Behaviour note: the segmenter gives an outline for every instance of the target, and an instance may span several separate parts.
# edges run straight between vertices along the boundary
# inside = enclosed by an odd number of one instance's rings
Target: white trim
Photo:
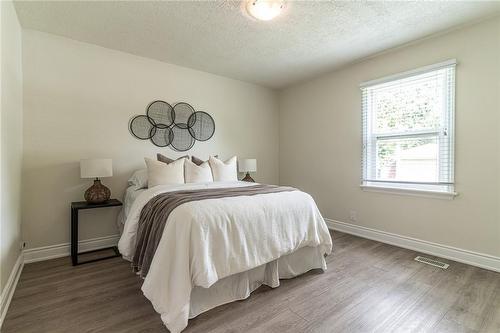
[[[439,136],[442,132],[442,130],[438,130],[432,129],[434,130],[420,130],[416,131],[414,130],[410,131],[389,133],[375,133],[373,136],[378,140],[387,140],[405,138],[424,137],[435,136]]]
[[[363,82],[359,86],[360,88],[364,88],[388,82],[390,81],[403,79],[411,76],[421,74],[442,68],[453,66],[457,64],[457,59],[449,59],[449,60],[434,64],[425,66],[419,68],[398,73],[390,75],[380,78]]]
[[[24,263],[29,263],[63,257],[70,255],[70,243],[61,244],[41,247],[28,249],[24,250]],[[89,251],[112,246],[116,246],[120,235],[111,235],[113,236],[108,236],[84,240],[78,242],[79,246],[78,247],[79,252]]]
[[[402,195],[422,197],[428,198],[443,199],[451,200],[459,194],[456,192],[448,192],[427,190],[411,189],[404,188],[388,187],[372,185],[360,185],[363,191],[372,192],[384,193],[389,194]]]
[[[500,272],[500,257],[485,254],[427,241],[378,230],[356,225],[329,219],[325,219],[328,226],[331,229],[343,232],[365,238],[370,239],[408,249],[440,257],[482,268],[498,272]]]
[[[23,252],[21,252],[18,257],[9,277],[7,283],[1,293],[0,298],[0,330],[5,318],[11,301],[22,271],[24,264]]]
[[[24,264],[63,257],[70,255],[70,243],[65,243],[63,244],[27,249],[20,253],[6,284],[0,295],[0,330],[21,274]],[[89,251],[112,246],[116,246],[120,236],[118,235],[111,235],[113,236],[108,236],[79,241],[78,244],[79,252]]]

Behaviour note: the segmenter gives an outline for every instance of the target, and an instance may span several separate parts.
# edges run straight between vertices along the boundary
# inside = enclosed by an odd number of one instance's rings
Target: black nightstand
[[[91,209],[100,208],[122,206],[122,202],[116,199],[112,199],[100,204],[90,204],[85,201],[73,202],[71,204],[71,251],[72,265],[75,266],[81,264],[102,260],[110,258],[119,257],[120,255],[116,246],[95,250],[78,253],[78,214],[79,210]],[[115,255],[103,257],[82,262],[78,262],[78,256],[79,254],[96,252],[106,250],[114,249]]]

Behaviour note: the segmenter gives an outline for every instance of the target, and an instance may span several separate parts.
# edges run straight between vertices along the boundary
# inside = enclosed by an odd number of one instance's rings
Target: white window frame
[[[399,133],[374,134],[371,128],[373,118],[370,111],[370,102],[363,100],[367,96],[363,92],[362,101],[363,123],[363,164],[361,188],[368,191],[384,192],[394,194],[400,194],[451,199],[457,195],[454,186],[454,127],[455,99],[455,69],[457,62],[455,58],[447,61],[388,76],[379,79],[363,82],[360,86],[361,90],[373,86],[418,75],[423,74],[441,69],[452,67],[452,83],[449,93],[452,95],[444,101],[448,104],[443,109],[443,119],[445,120],[442,128],[436,130],[414,131],[407,131]],[[440,176],[439,179],[448,178],[448,182],[414,182],[392,181],[377,180],[370,176],[376,174],[376,153],[373,152],[376,150],[377,141],[398,138],[429,137],[437,137],[439,144],[447,144],[448,157],[444,161],[438,158]],[[441,177],[443,172],[448,172],[447,177]],[[373,170],[368,170],[369,164]]]

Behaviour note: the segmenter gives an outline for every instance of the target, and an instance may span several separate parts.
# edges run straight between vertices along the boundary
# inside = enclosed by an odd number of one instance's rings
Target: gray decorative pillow
[[[157,153],[157,160],[164,163],[169,164],[175,161],[175,160],[167,157],[159,153]],[[183,156],[182,156],[176,159],[177,160],[183,159],[184,158],[189,159],[189,156],[187,155]]]
[[[206,162],[194,156],[191,156],[191,161],[197,165],[199,166],[203,163]],[[218,155],[213,156],[216,158],[218,158]]]

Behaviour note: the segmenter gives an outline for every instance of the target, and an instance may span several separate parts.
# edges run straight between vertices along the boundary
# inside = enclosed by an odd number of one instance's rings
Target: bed
[[[193,194],[203,193],[203,200],[185,201],[171,210],[165,220],[163,229],[155,229],[157,242],[145,273],[145,265],[139,267],[138,273],[145,278],[142,287],[143,294],[149,299],[165,325],[172,332],[179,332],[186,328],[189,319],[222,304],[249,297],[250,293],[262,285],[278,288],[280,279],[292,278],[313,269],[326,270],[325,256],[331,252],[332,242],[328,229],[312,197],[306,193],[295,189],[265,187],[267,192],[259,192],[259,184],[236,181],[173,185],[161,185],[146,189],[127,188],[124,206],[119,218],[119,226],[122,233],[118,246],[123,258],[136,264],[136,259],[145,246],[154,241],[143,239],[146,210],[152,217],[153,223],[159,220],[160,204],[155,202],[160,198],[168,199],[184,193]],[[232,190],[239,195],[204,196],[213,193],[224,193]]]

